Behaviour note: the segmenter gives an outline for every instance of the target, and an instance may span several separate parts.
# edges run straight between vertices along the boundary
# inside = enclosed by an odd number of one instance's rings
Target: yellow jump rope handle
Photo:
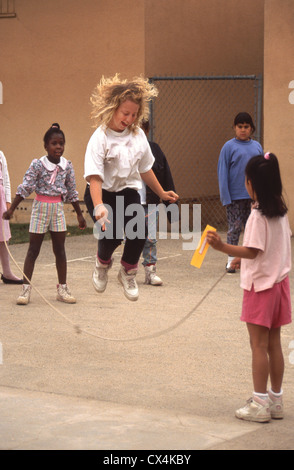
[[[200,268],[202,264],[209,246],[207,242],[206,237],[207,231],[215,231],[217,230],[213,227],[209,225],[207,225],[201,237],[199,244],[194,253],[190,264],[195,267]]]

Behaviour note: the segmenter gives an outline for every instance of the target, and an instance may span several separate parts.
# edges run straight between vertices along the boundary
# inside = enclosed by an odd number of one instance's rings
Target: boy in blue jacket
[[[234,118],[234,125],[235,137],[226,142],[221,150],[218,163],[218,177],[221,203],[226,207],[228,226],[227,239],[227,243],[233,245],[238,245],[239,240],[242,229],[245,225],[251,210],[251,199],[245,187],[245,168],[251,157],[258,155],[263,154],[263,149],[259,142],[255,141],[251,137],[255,130],[255,127],[251,116],[246,112],[241,112]],[[229,268],[233,257],[229,256],[226,268],[229,274],[235,273],[235,269]]]

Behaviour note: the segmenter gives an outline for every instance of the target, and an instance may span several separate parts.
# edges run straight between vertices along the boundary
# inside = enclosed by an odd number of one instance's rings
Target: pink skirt
[[[274,328],[278,328],[284,325],[291,323],[291,302],[289,277],[287,276],[284,280],[276,284],[271,288],[263,291],[257,292],[254,291],[254,287],[252,287],[251,291],[244,290],[241,320],[250,323],[266,327],[270,329]]]
[[[2,217],[3,213],[7,210],[5,195],[4,188],[2,184],[0,184],[0,242],[8,241],[11,237],[10,227],[9,222],[8,220],[3,220]],[[4,225],[4,229],[3,231],[3,227]]]

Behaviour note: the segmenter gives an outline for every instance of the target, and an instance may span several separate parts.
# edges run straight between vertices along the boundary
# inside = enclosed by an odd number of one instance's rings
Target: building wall
[[[90,114],[91,109],[89,99],[92,91],[102,75],[108,76],[120,72],[124,78],[140,74],[147,76],[170,75],[261,74],[263,69],[264,0],[246,0],[246,7],[240,11],[240,3],[236,0],[128,0],[123,1],[113,0],[16,0],[16,18],[0,19],[0,81],[3,86],[3,102],[0,106],[0,146],[8,160],[13,194],[20,182],[32,159],[44,154],[42,137],[52,122],[59,122],[66,135],[66,157],[72,160],[76,173],[78,190],[82,199],[84,190],[83,167],[85,148],[93,129]]]
[[[146,39],[146,63],[145,67],[147,76],[160,75],[181,75],[250,74],[259,74],[263,72],[263,18],[264,0],[246,0],[245,4],[237,0],[146,0],[145,21]]]
[[[264,144],[265,150],[275,153],[279,159],[285,194],[289,207],[289,215],[292,232],[294,228],[294,193],[293,189],[294,173],[294,147],[293,143],[294,129],[294,35],[294,0],[265,0],[265,28],[264,35],[265,39],[264,60]]]
[[[144,45],[144,0],[126,0],[122,2],[115,0],[17,0],[15,4],[16,18],[0,19],[0,78],[3,88],[3,102],[0,106],[0,148],[5,154],[8,160],[13,193],[15,191],[32,159],[44,155],[43,140],[44,134],[53,122],[59,122],[66,135],[66,150],[64,156],[72,160],[76,172],[78,189],[82,198],[85,184],[83,178],[83,164],[86,145],[91,134],[94,130],[90,115],[91,110],[89,98],[95,86],[103,75],[110,76],[119,71],[123,77],[144,73],[145,62]]]
[[[235,0],[149,0],[145,15],[146,47],[146,75],[151,76],[165,76],[180,77],[202,76],[263,75],[263,15],[264,1],[246,0],[246,8]],[[175,80],[169,81],[155,81],[160,91],[154,107],[154,126],[153,133],[155,141],[159,143],[168,158],[177,190],[182,200],[191,204],[197,202],[202,204],[202,219],[217,227],[226,226],[226,214],[219,201],[219,194],[217,174],[217,165],[220,149],[226,141],[234,136],[232,126],[235,115],[241,111],[248,111],[254,117],[254,85],[247,81],[217,81],[209,80],[195,81]]]

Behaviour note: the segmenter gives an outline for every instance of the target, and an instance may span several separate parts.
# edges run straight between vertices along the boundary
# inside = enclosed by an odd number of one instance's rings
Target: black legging
[[[102,197],[104,205],[109,205],[112,209],[113,218],[110,213],[108,219],[111,221],[111,226],[106,223],[107,229],[104,236],[98,242],[98,257],[103,261],[109,261],[116,248],[121,244],[125,236],[125,243],[122,257],[122,261],[130,265],[137,265],[144,246],[146,237],[146,230],[144,209],[140,202],[140,196],[137,190],[127,188],[118,192],[110,192],[102,189]],[[125,233],[126,225],[133,219],[134,215],[125,215],[126,208],[132,204],[136,204],[142,208],[142,219],[138,218],[140,226],[139,228],[136,223],[133,230],[140,235],[132,239],[129,237],[128,230]],[[84,200],[90,215],[95,223],[98,223],[93,214],[94,208],[90,192],[89,185],[87,185],[84,196]],[[139,218],[139,213],[135,216]],[[119,212],[116,211],[117,207]]]

